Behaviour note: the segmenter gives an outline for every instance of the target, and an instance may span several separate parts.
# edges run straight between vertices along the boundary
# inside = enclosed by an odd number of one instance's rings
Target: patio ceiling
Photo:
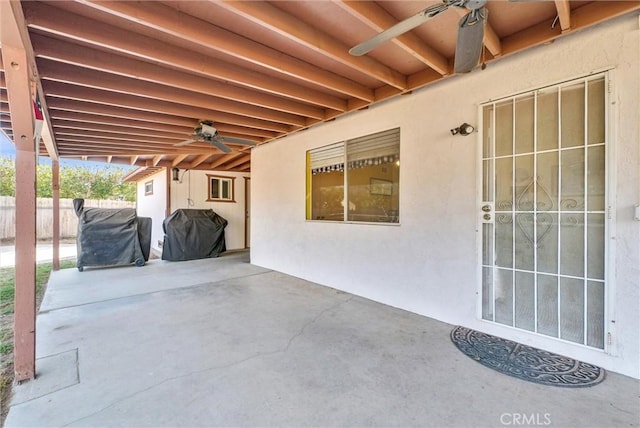
[[[457,22],[467,10],[454,7],[436,18],[359,58],[348,54],[348,49],[437,1],[286,1],[264,2],[232,1],[24,1],[13,12],[27,29],[43,96],[42,103],[52,131],[51,141],[41,151],[57,150],[56,156],[156,167],[250,171],[250,150],[245,146],[232,146],[235,150],[228,155],[205,143],[175,146],[190,137],[200,120],[213,120],[222,136],[242,138],[262,144],[444,79],[452,77]],[[522,2],[492,1],[487,5],[489,16],[485,36],[484,62],[489,63],[640,8],[640,1],[568,1],[558,0]],[[0,126],[13,139],[4,68],[0,60]],[[464,76],[454,77],[464,85]]]

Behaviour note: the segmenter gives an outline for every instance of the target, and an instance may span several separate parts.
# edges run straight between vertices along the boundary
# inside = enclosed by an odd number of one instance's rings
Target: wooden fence
[[[36,228],[37,239],[52,239],[53,233],[53,199],[49,198],[37,198]],[[0,240],[11,240],[15,239],[15,197],[0,196]],[[60,238],[75,238],[77,233],[77,217],[74,210],[72,199],[60,199]],[[114,208],[136,208],[135,202],[120,201],[112,200],[95,200],[87,199],[84,207]]]

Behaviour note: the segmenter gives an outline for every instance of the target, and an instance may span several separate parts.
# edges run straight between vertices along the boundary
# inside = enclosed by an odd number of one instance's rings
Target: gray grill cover
[[[216,257],[226,250],[224,230],[229,222],[210,209],[178,209],[163,221],[164,238],[162,260],[181,261]]]
[[[135,209],[131,208],[110,209],[104,208],[84,208],[84,199],[74,199],[74,208],[78,217],[77,256],[77,267],[92,266],[124,265],[134,263],[141,266],[148,259],[151,235],[151,218],[138,218]],[[145,244],[145,248],[141,245],[141,241]]]

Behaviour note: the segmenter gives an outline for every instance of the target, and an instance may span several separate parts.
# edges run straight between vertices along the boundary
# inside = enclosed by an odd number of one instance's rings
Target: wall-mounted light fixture
[[[181,180],[179,178],[179,168],[175,167],[173,168],[172,169],[172,180],[177,182],[177,181]]]
[[[470,134],[475,131],[475,128],[471,125],[467,123],[462,123],[459,127],[451,129],[450,131],[452,135],[460,134],[461,135],[465,136]]]

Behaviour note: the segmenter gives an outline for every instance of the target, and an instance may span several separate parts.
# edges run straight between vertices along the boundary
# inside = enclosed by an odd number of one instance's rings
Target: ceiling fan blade
[[[192,143],[197,142],[197,140],[191,139],[187,140],[185,140],[181,142],[174,144],[174,146],[184,146]]]
[[[445,3],[434,5],[398,23],[387,29],[370,39],[350,49],[349,53],[354,56],[361,56],[369,52],[384,43],[394,38],[407,32],[438,15],[448,9],[451,4]]]
[[[244,139],[232,137],[222,137],[222,141],[236,144],[252,146],[256,146],[256,143],[252,141]]]
[[[454,64],[454,73],[466,73],[471,71],[478,64],[482,51],[483,47],[484,29],[487,18],[488,12],[486,8],[477,9],[472,11],[461,19],[459,25]]]
[[[232,149],[223,143],[220,139],[216,138],[212,139],[208,141],[220,150],[225,153],[229,153],[232,152]]]

